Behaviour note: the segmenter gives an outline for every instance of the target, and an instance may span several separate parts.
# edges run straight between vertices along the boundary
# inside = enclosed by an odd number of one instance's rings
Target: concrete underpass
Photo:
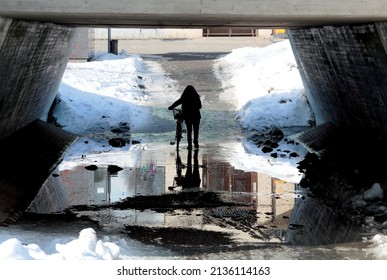
[[[145,27],[206,28],[218,26],[226,27],[287,28],[289,37],[307,93],[308,99],[313,108],[319,125],[335,129],[340,127],[371,131],[384,139],[387,134],[387,117],[385,109],[387,104],[387,5],[385,1],[374,0],[365,2],[358,0],[342,2],[332,1],[286,1],[189,1],[141,1],[96,1],[80,2],[75,0],[59,1],[0,1],[0,130],[1,150],[13,151],[2,158],[1,166],[6,167],[13,158],[19,158],[18,163],[39,166],[44,161],[43,169],[35,171],[40,174],[28,191],[23,189],[23,183],[9,176],[9,169],[2,168],[0,182],[1,201],[0,212],[0,223],[8,220],[26,207],[32,200],[50,172],[60,160],[61,154],[75,137],[48,126],[45,122],[67,64],[77,27]],[[16,139],[28,137],[36,138],[35,131],[40,131],[37,143],[56,142],[55,156],[39,153],[32,154],[27,158],[21,159]],[[307,144],[323,132],[317,127],[314,131],[299,138]],[[324,147],[312,147],[317,150]]]

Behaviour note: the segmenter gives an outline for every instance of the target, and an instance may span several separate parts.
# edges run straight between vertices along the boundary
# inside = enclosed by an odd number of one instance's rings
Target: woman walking
[[[187,132],[188,149],[192,150],[192,130],[193,132],[193,141],[195,149],[199,149],[199,144],[198,140],[199,136],[199,129],[201,117],[200,109],[202,108],[201,100],[199,95],[195,89],[192,85],[188,85],[183,92],[180,98],[177,100],[170,106],[167,108],[170,110],[180,105],[182,106],[182,112],[183,118],[186,124]]]

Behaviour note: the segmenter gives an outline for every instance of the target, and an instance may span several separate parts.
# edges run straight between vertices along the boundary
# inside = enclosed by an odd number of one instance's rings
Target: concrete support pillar
[[[67,148],[74,141],[75,136],[43,121],[46,117],[56,94],[69,58],[76,29],[68,27],[0,18],[0,171],[0,225],[12,224],[23,214],[35,197],[42,185],[60,161],[63,154]]]
[[[312,28],[292,29],[288,31],[289,37],[307,93],[308,98],[315,113],[318,123],[328,122],[336,126],[363,129],[381,132],[387,136],[387,21],[367,24],[357,25],[331,26]]]
[[[0,17],[0,131],[0,140],[35,120],[39,118],[45,119],[56,94],[69,58],[76,29],[71,27],[8,19]]]

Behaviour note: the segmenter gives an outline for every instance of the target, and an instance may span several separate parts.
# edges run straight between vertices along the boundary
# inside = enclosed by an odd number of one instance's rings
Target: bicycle
[[[176,126],[175,141],[171,141],[170,144],[172,145],[176,144],[176,148],[178,151],[179,147],[179,144],[182,138],[184,132],[185,134],[186,130],[182,128],[183,118],[182,109],[178,108],[174,108],[173,111],[173,116],[176,121]]]
[[[178,108],[174,108],[173,111],[173,116],[176,121],[176,125],[175,140],[170,142],[171,146],[176,144],[176,175],[174,178],[174,182],[173,186],[169,187],[170,190],[172,190],[177,186],[182,186],[182,182],[184,178],[183,174],[182,176],[182,171],[185,167],[185,166],[182,162],[179,152],[179,144],[186,130],[182,128],[182,124],[184,120],[183,121],[182,109]],[[175,187],[175,183],[176,181],[176,185]]]

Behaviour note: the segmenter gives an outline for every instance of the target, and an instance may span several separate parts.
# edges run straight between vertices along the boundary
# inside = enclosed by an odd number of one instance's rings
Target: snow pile
[[[371,202],[374,201],[379,201],[383,199],[384,197],[384,192],[380,184],[381,183],[374,183],[371,188],[365,191],[363,195],[364,196],[364,200],[367,201]]]
[[[104,242],[97,239],[96,232],[91,228],[85,228],[79,234],[79,238],[64,244],[57,243],[55,247],[58,253],[47,255],[37,244],[22,244],[22,242],[15,238],[9,239],[0,244],[0,260],[34,260],[32,259],[41,260],[49,259],[66,260],[111,260],[118,259],[120,254],[120,250],[119,246],[111,242]]]
[[[243,127],[250,130],[261,130],[275,125],[279,127],[302,126],[308,126],[311,120],[313,120],[313,114],[307,102],[304,92],[303,84],[288,39],[264,48],[242,48],[233,50],[232,53],[218,60],[215,66],[215,72],[219,80],[221,80],[224,88],[226,89],[222,96],[223,100],[231,100],[236,104],[240,110],[238,117]]]
[[[132,132],[143,127],[151,122],[149,118],[151,109],[149,105],[159,101],[168,93],[174,98],[178,95],[169,89],[173,87],[174,81],[163,75],[162,69],[151,69],[151,72],[157,74],[152,76],[147,75],[148,67],[158,67],[156,65],[147,66],[139,55],[123,52],[118,55],[99,53],[93,61],[86,63],[69,63],[63,77],[59,90],[59,101],[54,111],[54,116],[59,124],[66,130],[73,133],[83,135],[105,131],[118,126],[123,123],[130,124]],[[152,88],[152,92],[159,92],[151,97],[146,88]]]
[[[374,244],[373,245],[373,246],[366,249],[367,253],[371,255],[376,259],[387,259],[387,235],[377,234],[369,241]]]

